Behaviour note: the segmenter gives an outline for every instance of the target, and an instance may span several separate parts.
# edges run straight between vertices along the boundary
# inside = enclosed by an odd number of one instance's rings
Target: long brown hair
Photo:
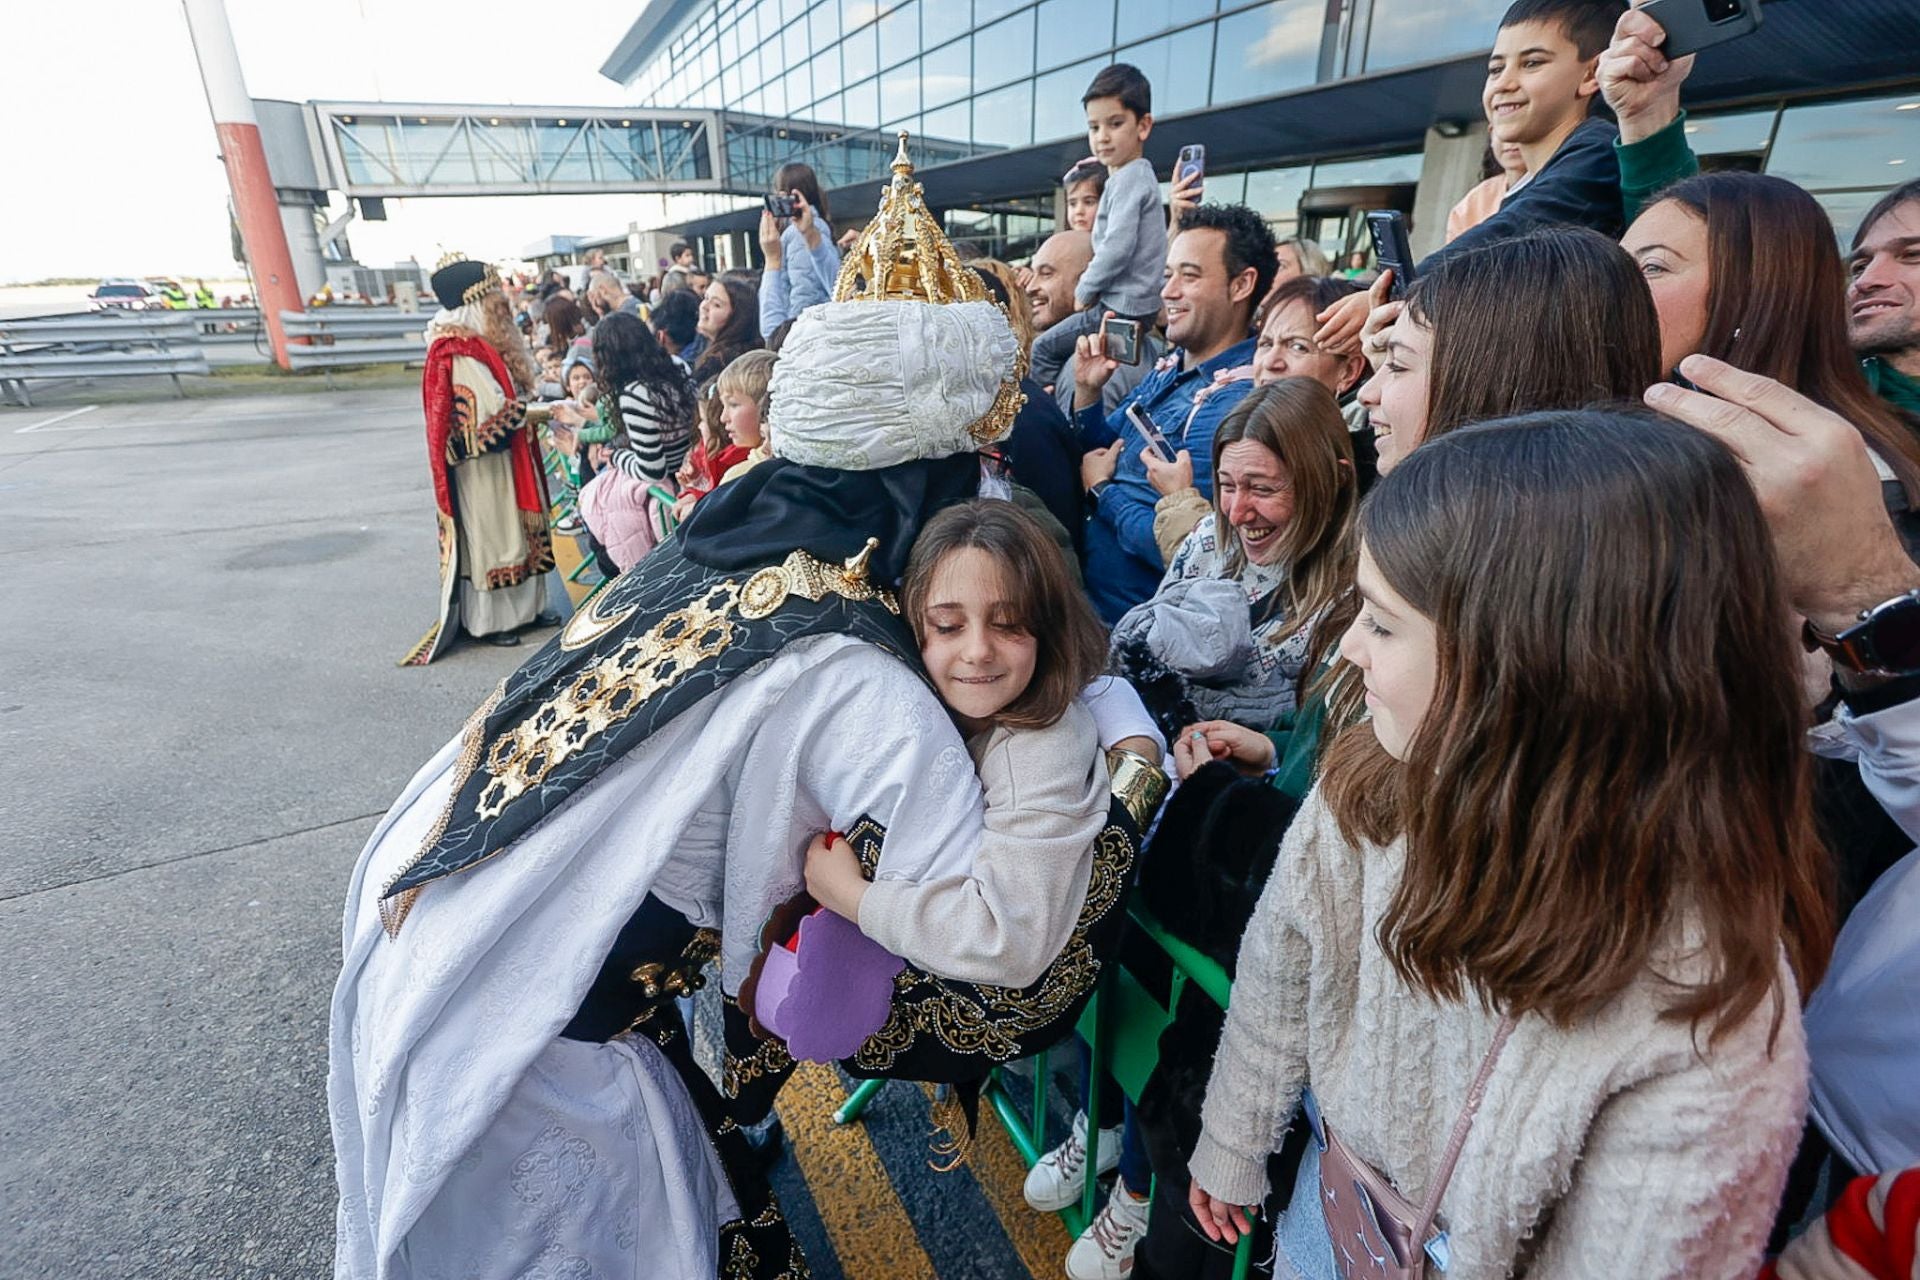
[[[1781,177],[1718,171],[1685,179],[1663,190],[1655,202],[1674,201],[1705,221],[1709,248],[1708,318],[1700,352],[1787,385],[1853,423],[1900,479],[1911,501],[1920,498],[1920,441],[1899,414],[1869,388],[1849,341],[1846,315],[1847,271],[1830,218],[1812,195]]]
[[[1254,389],[1237,403],[1217,428],[1213,443],[1213,502],[1217,539],[1223,550],[1227,572],[1237,577],[1247,565],[1244,549],[1233,535],[1220,499],[1219,459],[1229,445],[1245,441],[1265,447],[1285,464],[1292,484],[1294,513],[1279,535],[1280,551],[1276,562],[1286,569],[1283,604],[1288,617],[1276,642],[1313,627],[1301,681],[1308,682],[1339,637],[1324,624],[1332,605],[1351,589],[1356,553],[1352,530],[1358,502],[1351,438],[1332,393],[1320,382],[1306,377],[1287,377]]]
[[[1439,999],[1477,997],[1510,1014],[1537,1012],[1563,1027],[1598,1011],[1649,970],[1671,961],[1676,937],[1698,947],[1702,967],[1673,982],[1667,1016],[1727,1031],[1773,994],[1776,1030],[1786,1004],[1776,986],[1782,947],[1804,992],[1821,978],[1833,938],[1831,866],[1814,828],[1798,656],[1768,529],[1746,477],[1725,448],[1703,433],[1641,413],[1584,411],[1539,414],[1476,426],[1418,448],[1371,492],[1359,518],[1362,547],[1388,585],[1435,626],[1438,662],[1433,698],[1401,762],[1388,756],[1367,724],[1349,729],[1331,751],[1324,774],[1327,799],[1350,840],[1405,838],[1405,873],[1380,924],[1377,939],[1405,981]]]
[[[928,597],[939,562],[952,553],[972,547],[988,554],[997,564],[1011,614],[1009,621],[1036,639],[1036,665],[1029,687],[993,719],[1007,727],[1043,728],[1058,721],[1074,698],[1106,667],[1107,635],[1067,563],[1065,554],[1034,518],[1004,499],[978,499],[945,508],[927,522],[912,547],[902,582],[901,603],[917,640],[924,644]]]
[[[515,323],[512,309],[502,290],[496,288],[483,295],[479,302],[479,311],[482,322],[482,336],[499,351],[515,386],[501,389],[508,396],[524,396],[530,394],[538,383],[539,372],[526,339]]]
[[[1661,379],[1659,322],[1649,290],[1635,262],[1616,242],[1588,229],[1560,225],[1447,256],[1408,291],[1408,312],[1432,332],[1426,441],[1467,424],[1519,413],[1618,402],[1638,403],[1646,388]]]
[[[763,348],[764,344],[760,334],[758,293],[753,286],[738,280],[721,278],[716,281],[727,293],[731,309],[729,318],[719,334],[712,336],[693,371],[696,381],[705,384],[719,374],[731,361],[747,351]]]

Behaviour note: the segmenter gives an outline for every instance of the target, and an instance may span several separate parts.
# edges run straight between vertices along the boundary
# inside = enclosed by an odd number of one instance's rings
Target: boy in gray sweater
[[[1098,73],[1083,96],[1091,148],[1109,172],[1092,231],[1094,254],[1076,289],[1076,313],[1044,333],[1033,345],[1030,376],[1043,386],[1054,384],[1081,335],[1095,332],[1107,313],[1140,322],[1143,332],[1152,327],[1158,315],[1167,248],[1166,220],[1156,173],[1141,151],[1152,127],[1150,83],[1136,67],[1119,62]]]

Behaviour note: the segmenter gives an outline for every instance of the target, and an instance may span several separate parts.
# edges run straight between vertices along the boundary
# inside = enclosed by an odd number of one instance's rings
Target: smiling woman
[[[1255,388],[1231,410],[1214,437],[1214,506],[1181,544],[1156,595],[1124,616],[1113,632],[1113,658],[1148,692],[1145,699],[1169,732],[1201,720],[1230,720],[1263,730],[1296,707],[1304,679],[1318,668],[1337,635],[1316,625],[1352,581],[1351,527],[1358,499],[1350,435],[1331,392],[1317,380],[1292,376]]]

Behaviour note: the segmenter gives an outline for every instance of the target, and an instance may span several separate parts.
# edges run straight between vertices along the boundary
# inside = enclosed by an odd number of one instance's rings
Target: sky
[[[227,182],[179,0],[63,0],[58,4],[0,3],[0,48],[9,52],[0,84],[0,170],[8,195],[0,204],[0,284],[58,276],[157,275],[232,277]],[[635,96],[596,70],[644,6],[644,0],[569,0],[563,8],[501,0],[226,0],[248,92],[256,98],[620,106]],[[358,261],[381,267],[413,256],[430,265],[446,247],[484,258],[510,258],[546,234],[617,234],[643,212],[642,197],[606,195],[388,201],[386,223],[355,222],[347,233]]]

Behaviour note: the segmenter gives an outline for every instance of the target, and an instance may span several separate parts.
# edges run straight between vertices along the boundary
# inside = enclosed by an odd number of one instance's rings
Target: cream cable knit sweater
[[[1535,1016],[1521,1018],[1504,1051],[1440,1208],[1454,1257],[1447,1280],[1499,1277],[1748,1277],[1756,1271],[1804,1120],[1807,1064],[1795,987],[1783,959],[1780,978],[1790,1001],[1772,1053],[1767,1052],[1771,1000],[1709,1049],[1703,1027],[1698,1057],[1687,1024],[1658,1020],[1662,988],[1651,972],[1594,1019],[1564,1031]],[[1265,1162],[1309,1081],[1328,1123],[1417,1204],[1438,1161],[1499,1019],[1474,1003],[1438,1005],[1404,986],[1374,938],[1399,877],[1403,849],[1349,846],[1316,789],[1295,819],[1240,950],[1233,998],[1208,1089],[1192,1175],[1203,1189],[1228,1201],[1253,1204],[1266,1195]]]

